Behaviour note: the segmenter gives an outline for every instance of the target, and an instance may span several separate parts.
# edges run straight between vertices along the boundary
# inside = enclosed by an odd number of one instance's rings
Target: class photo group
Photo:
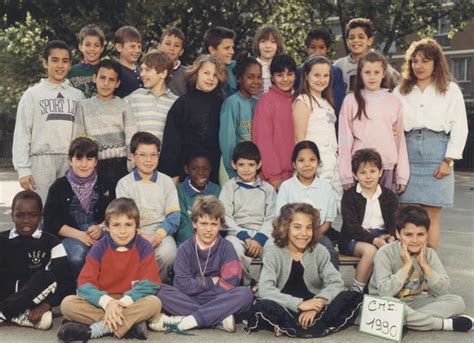
[[[236,35],[233,29],[215,25],[204,32],[202,53],[187,67],[179,60],[186,48],[186,35],[177,27],[166,28],[155,47],[142,52],[142,37],[136,27],[124,26],[115,31],[113,44],[119,58],[104,57],[105,33],[95,24],[87,25],[78,32],[81,61],[72,66],[72,49],[62,40],[51,40],[44,46],[42,64],[48,76],[26,90],[19,101],[13,138],[12,159],[22,189],[11,202],[11,229],[0,233],[0,327],[15,325],[48,331],[53,325],[53,316],[62,316],[60,327],[55,327],[59,341],[85,341],[106,336],[146,340],[150,331],[188,335],[190,330],[212,328],[233,334],[239,322],[247,334],[269,329],[276,337],[323,337],[359,324],[364,294],[404,303],[403,322],[407,330],[468,332],[473,329],[474,318],[467,314],[463,298],[450,292],[450,280],[439,256],[441,209],[453,207],[455,162],[461,159],[469,130],[463,94],[451,75],[444,52],[435,39],[425,38],[410,43],[400,71],[391,66],[384,55],[373,49],[374,27],[368,18],[353,18],[347,23],[344,34],[349,54],[332,62],[328,57],[333,37],[325,27],[312,28],[301,43],[307,53],[301,66],[285,51],[284,38],[276,26],[265,24],[256,31],[251,48],[235,54]],[[358,261],[352,282],[345,285],[339,271],[340,256],[351,257]],[[333,228],[337,217],[342,218],[342,227]]]

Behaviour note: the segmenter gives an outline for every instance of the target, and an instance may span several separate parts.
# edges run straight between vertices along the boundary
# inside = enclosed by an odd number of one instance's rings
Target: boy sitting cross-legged
[[[147,132],[137,132],[132,138],[130,146],[131,154],[131,159],[136,168],[118,182],[116,191],[117,197],[129,197],[135,201],[140,211],[141,236],[150,242],[155,249],[156,259],[160,267],[160,277],[162,281],[166,282],[176,256],[176,244],[172,236],[179,226],[180,214],[179,202],[175,185],[170,177],[157,171],[158,161],[160,150],[160,140],[152,134]]]
[[[252,258],[262,257],[264,245],[271,235],[275,211],[276,193],[273,187],[268,183],[262,180],[258,174],[262,165],[259,149],[253,142],[241,142],[236,145],[232,158],[232,166],[236,170],[237,176],[229,180],[223,187],[219,198],[224,205],[226,212],[226,228],[228,232],[227,238],[233,245],[243,265],[245,276],[245,283],[250,281],[249,270]]]
[[[405,303],[405,322],[409,329],[422,331],[439,330],[465,332],[472,330],[473,326],[473,318],[462,314],[466,308],[463,299],[457,295],[450,294],[450,280],[435,250],[427,247],[430,222],[426,209],[412,205],[401,208],[397,223],[396,232],[398,240],[384,246],[377,251],[374,262],[374,270],[369,285],[369,293],[390,299],[395,298]]]
[[[213,195],[218,197],[222,188],[209,180],[211,169],[210,159],[208,153],[203,151],[198,151],[191,154],[185,166],[185,173],[188,175],[182,183],[178,184],[177,189],[181,213],[180,225],[174,237],[178,246],[186,240],[192,237],[194,233],[190,215],[192,207],[197,198],[204,195]]]
[[[174,266],[175,275],[174,280],[174,286],[163,285],[157,295],[162,302],[164,312],[173,316],[162,314],[159,320],[155,320],[149,325],[150,329],[157,331],[164,331],[175,330],[182,331],[200,327],[215,327],[228,332],[235,332],[235,323],[233,315],[242,313],[250,309],[254,296],[248,287],[239,287],[242,276],[242,270],[241,265],[231,243],[219,237],[219,231],[225,222],[225,210],[221,202],[211,195],[197,198],[192,208],[191,219],[196,232],[192,238],[180,245]]]
[[[113,201],[106,210],[105,221],[108,234],[93,246],[86,259],[86,263],[79,276],[77,295],[66,296],[61,305],[61,310],[65,318],[69,321],[63,324],[58,333],[58,338],[63,341],[87,340],[113,334],[118,338],[124,337],[128,338],[147,339],[146,321],[154,319],[160,313],[161,307],[160,300],[155,296],[160,284],[158,273],[158,266],[154,258],[153,249],[149,242],[136,234],[140,221],[138,209],[133,200],[125,198],[121,198]]]

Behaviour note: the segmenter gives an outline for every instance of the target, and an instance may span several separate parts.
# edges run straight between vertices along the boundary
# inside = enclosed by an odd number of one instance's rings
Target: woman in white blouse
[[[429,38],[413,42],[406,53],[402,74],[402,83],[393,91],[401,100],[403,107],[404,127],[410,164],[410,179],[405,192],[401,195],[400,202],[404,204],[419,204],[427,210],[431,221],[428,244],[434,249],[438,248],[440,233],[439,221],[442,207],[453,207],[454,185],[453,165],[455,160],[461,159],[468,132],[467,119],[465,105],[461,91],[457,85],[453,82],[446,59],[439,44],[434,40]]]

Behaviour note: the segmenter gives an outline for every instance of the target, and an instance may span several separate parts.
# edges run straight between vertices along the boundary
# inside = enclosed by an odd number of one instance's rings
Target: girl
[[[247,52],[243,52],[237,58],[235,73],[240,91],[225,100],[222,106],[220,117],[219,141],[223,159],[224,166],[227,173],[227,178],[221,181],[225,181],[236,176],[236,173],[231,164],[233,151],[238,142],[251,141],[251,133],[253,114],[256,102],[256,100],[253,96],[257,95],[262,85],[262,68],[255,58],[249,56]]]
[[[362,295],[358,295],[354,292],[342,292],[344,285],[339,273],[330,262],[328,252],[317,241],[317,232],[319,225],[319,212],[307,203],[286,204],[274,224],[272,235],[276,243],[265,249],[259,284],[259,295],[261,299],[257,300],[249,313],[248,324],[244,331],[249,332],[265,328],[271,328],[277,337],[283,334],[292,337],[317,337],[324,336],[354,322],[357,311],[352,311],[362,299]],[[328,313],[333,315],[334,320],[328,320]],[[343,303],[338,301],[342,297],[348,301]]]
[[[163,145],[158,167],[160,171],[172,177],[177,185],[179,179],[184,180],[184,167],[189,155],[198,150],[204,150],[209,153],[212,170],[210,178],[213,183],[218,183],[220,157],[219,140],[219,115],[223,100],[219,90],[228,78],[224,65],[219,58],[209,55],[201,55],[187,71],[186,76],[190,91],[181,97],[174,103],[169,112],[166,121],[163,138]]]
[[[295,137],[295,143],[305,140],[313,141],[318,147],[324,163],[318,171],[318,175],[328,181],[335,192],[337,204],[339,209],[342,193],[342,189],[338,175],[338,161],[336,131],[335,127],[336,117],[334,109],[334,101],[331,84],[332,73],[331,72],[331,63],[327,58],[320,56],[311,56],[306,61],[303,67],[302,80],[300,88],[294,95],[293,112],[293,118]]]
[[[262,94],[267,92],[272,85],[271,79],[270,66],[273,59],[276,55],[282,53],[284,49],[283,39],[279,30],[271,25],[265,24],[258,29],[253,40],[253,51],[257,57],[257,61],[262,65],[262,76],[263,82],[257,98],[259,98]]]
[[[383,169],[383,174],[380,181],[381,185],[391,189],[394,177],[397,185],[396,192],[401,194],[405,189],[409,176],[408,157],[404,134],[401,103],[398,98],[387,90],[387,63],[384,56],[374,51],[370,51],[359,59],[354,93],[347,95],[342,106],[339,119],[339,143],[340,165],[339,173],[344,190],[350,189],[354,182],[351,167],[351,156],[357,150],[367,148],[374,148],[382,155]]]
[[[331,225],[337,214],[337,209],[334,191],[325,179],[320,179],[317,175],[317,171],[321,163],[320,153],[315,143],[310,141],[302,141],[295,145],[292,156],[292,161],[295,172],[295,175],[287,181],[283,182],[277,195],[276,204],[276,215],[278,215],[282,207],[288,203],[303,202],[308,203],[320,211],[321,224],[317,231],[320,236],[320,243],[326,247],[329,251],[331,256],[331,261],[337,270],[338,267],[338,255],[330,239],[324,235]]]
[[[442,207],[453,207],[454,186],[453,165],[455,159],[461,159],[468,132],[466,111],[463,97],[459,88],[452,80],[446,59],[439,44],[432,39],[423,39],[412,43],[406,54],[403,69],[401,86],[395,89],[394,93],[402,102],[404,121],[404,128],[407,133],[406,138],[410,163],[411,178],[406,191],[400,198],[401,203],[419,204],[427,210],[431,221],[428,245],[437,250],[440,236],[439,220]]]
[[[63,238],[62,242],[66,251],[73,276],[77,278],[85,262],[85,258],[91,246],[95,244],[102,234],[105,210],[112,199],[111,191],[97,175],[98,145],[89,138],[79,137],[72,141],[68,152],[70,168],[65,176],[56,180],[50,187],[44,209],[44,229]]]

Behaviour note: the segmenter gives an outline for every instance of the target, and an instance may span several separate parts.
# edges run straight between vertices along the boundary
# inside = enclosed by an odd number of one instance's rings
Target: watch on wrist
[[[443,161],[444,162],[451,168],[454,166],[454,160],[450,158],[444,158]]]

